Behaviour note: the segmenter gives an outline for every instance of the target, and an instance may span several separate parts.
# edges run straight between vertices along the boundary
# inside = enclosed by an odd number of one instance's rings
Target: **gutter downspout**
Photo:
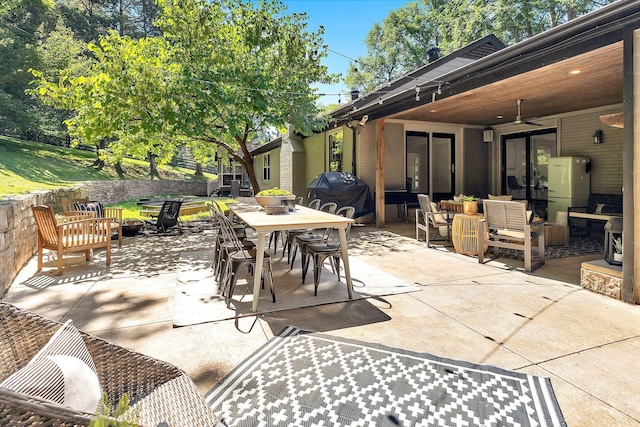
[[[356,139],[357,133],[355,127],[351,127],[352,135],[352,171],[353,175],[357,177],[356,164]]]

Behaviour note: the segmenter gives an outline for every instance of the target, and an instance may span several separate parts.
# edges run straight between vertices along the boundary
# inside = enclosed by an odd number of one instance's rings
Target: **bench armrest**
[[[568,213],[573,212],[587,212],[587,206],[576,206],[574,207],[568,207],[567,209]]]

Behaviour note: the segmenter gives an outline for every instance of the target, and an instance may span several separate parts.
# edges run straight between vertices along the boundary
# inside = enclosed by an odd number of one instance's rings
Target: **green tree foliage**
[[[259,190],[248,145],[259,130],[266,128],[283,128],[290,123],[299,132],[308,134],[324,124],[315,103],[318,96],[309,86],[314,82],[333,82],[333,78],[319,62],[324,52],[320,33],[307,32],[304,14],[285,15],[281,4],[276,1],[261,2],[257,8],[251,2],[188,0],[177,2],[161,0],[158,24],[163,37],[134,39],[112,32],[90,48],[95,60],[88,72],[78,77],[68,68],[57,82],[36,71],[38,93],[46,103],[74,111],[74,116],[66,122],[72,135],[85,143],[109,140],[109,146],[102,154],[111,162],[116,162],[126,154],[138,158],[149,158],[166,164],[181,145],[186,144],[198,162],[205,163],[216,155],[234,159],[245,167],[255,190]]]
[[[421,0],[430,11],[429,18],[438,26],[438,37],[441,49],[446,52],[450,52],[492,32],[502,41],[508,45],[519,42],[570,20],[576,17],[597,9],[615,0],[534,0],[528,1],[512,0]]]
[[[25,93],[33,77],[27,72],[31,68],[39,68],[47,77],[76,61],[81,62],[77,66],[82,67],[86,59],[86,44],[108,33],[109,28],[117,28],[121,35],[138,37],[149,34],[157,34],[158,30],[151,23],[158,11],[153,0],[0,0],[0,133],[19,136],[35,140],[64,140],[68,134],[62,122],[67,114],[44,105],[35,97]]]
[[[357,67],[352,64],[345,79],[346,86],[363,91],[369,91],[380,85],[392,80],[426,63],[427,49],[435,44],[436,28],[429,19],[429,10],[422,4],[414,1],[406,4],[397,10],[391,11],[381,24],[376,23],[366,37],[367,56],[358,58]]]
[[[34,48],[37,40],[34,35],[38,26],[43,20],[51,5],[49,1],[8,0],[0,2],[0,132],[16,135],[32,134],[32,130],[38,127],[38,117],[36,113],[39,104],[24,94],[24,90],[31,79],[27,71],[31,67],[37,64],[37,55]]]

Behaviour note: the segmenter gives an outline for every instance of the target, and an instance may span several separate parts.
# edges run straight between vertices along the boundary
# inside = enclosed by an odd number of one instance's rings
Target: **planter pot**
[[[613,256],[614,261],[622,263],[623,259],[623,257],[622,253],[614,253]]]
[[[463,204],[463,213],[469,215],[473,215],[477,214],[478,210],[478,206],[477,201],[464,201]]]
[[[284,205],[284,201],[295,201],[295,195],[288,196],[255,196],[256,202],[264,208],[269,207],[276,207]]]

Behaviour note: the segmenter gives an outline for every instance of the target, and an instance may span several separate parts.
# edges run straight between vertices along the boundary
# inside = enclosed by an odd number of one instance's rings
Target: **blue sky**
[[[375,22],[382,22],[391,10],[396,10],[409,1],[405,0],[283,0],[288,13],[297,12],[306,12],[308,16],[309,30],[315,32],[322,24],[325,29],[324,39],[329,48],[343,55],[329,52],[328,57],[323,59],[323,64],[328,67],[330,73],[340,73],[345,77],[351,61],[343,56],[355,59],[366,54],[365,38]],[[318,85],[319,92],[336,94],[350,90],[341,83],[336,85]],[[324,104],[337,103],[338,96],[326,96],[319,101]],[[343,95],[342,102],[347,101]]]

